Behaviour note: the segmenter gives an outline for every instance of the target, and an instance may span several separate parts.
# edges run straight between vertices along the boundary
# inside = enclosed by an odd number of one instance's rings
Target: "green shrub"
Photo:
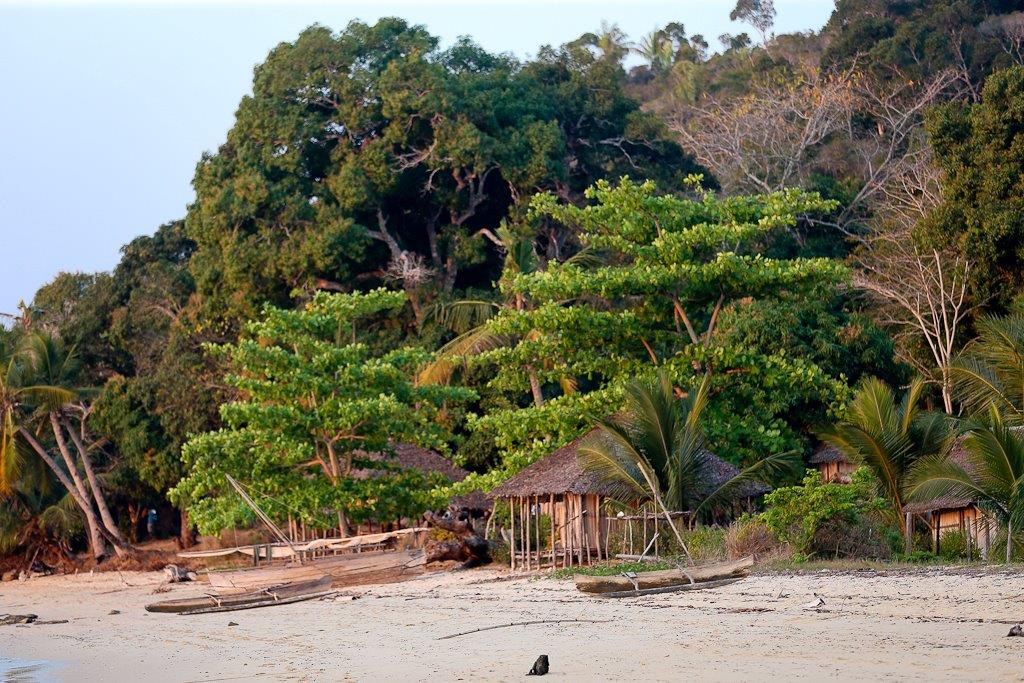
[[[859,525],[867,523],[868,527],[855,530],[859,547],[873,535],[881,544],[882,533],[880,529],[872,529],[871,521],[878,516],[872,514],[885,508],[886,502],[874,495],[874,477],[867,468],[862,467],[851,474],[851,483],[845,484],[835,482],[823,483],[817,471],[809,470],[801,485],[780,488],[765,496],[766,510],[758,516],[776,539],[791,546],[795,552],[811,556],[820,550],[831,554],[833,540],[843,537],[843,529],[854,529]]]
[[[1006,546],[1006,532],[1005,528],[1000,528],[993,536],[988,559],[993,562],[1001,562],[1005,561]],[[1019,535],[1015,533],[1013,538],[1012,561],[1017,562],[1024,561],[1024,535]],[[941,542],[945,544],[945,536]]]
[[[966,559],[968,555],[968,537],[966,533],[960,530],[951,530],[941,534],[940,539],[938,555],[944,560],[949,562],[959,560]]]

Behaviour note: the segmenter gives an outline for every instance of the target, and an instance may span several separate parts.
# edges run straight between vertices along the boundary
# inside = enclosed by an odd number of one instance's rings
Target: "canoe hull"
[[[424,556],[421,550],[356,553],[320,558],[302,565],[257,568],[229,571],[217,571],[208,573],[211,586],[221,593],[226,593],[259,589],[269,586],[330,577],[332,587],[338,587],[399,581],[422,573]]]
[[[722,579],[744,574],[754,563],[752,555],[735,561],[709,564],[670,570],[637,573],[635,579],[631,580],[624,576],[591,576],[577,574],[574,578],[577,589],[583,592],[594,593],[610,593],[662,588]]]
[[[260,590],[237,593],[221,597],[206,595],[197,597],[163,601],[146,605],[145,609],[149,612],[162,613],[188,613],[197,610],[221,608],[225,611],[233,609],[243,609],[251,604],[272,601],[290,602],[308,596],[319,595],[331,588],[331,577],[323,576],[318,579],[268,587]]]

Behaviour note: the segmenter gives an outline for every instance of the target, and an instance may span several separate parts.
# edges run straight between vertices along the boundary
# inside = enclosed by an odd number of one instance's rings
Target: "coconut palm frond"
[[[952,377],[956,391],[963,402],[974,411],[983,410],[990,404],[994,404],[1015,424],[1024,424],[1024,314],[1015,314],[1003,317],[986,316],[979,318],[976,324],[978,336],[952,366]]]
[[[966,355],[957,359],[951,367],[951,372],[954,388],[962,402],[967,406],[975,410],[988,405],[996,405],[1001,410],[1010,414],[1019,412],[1009,396],[997,371],[984,360],[974,355]]]
[[[480,326],[460,335],[443,346],[436,353],[433,361],[424,365],[417,375],[417,381],[421,384],[443,384],[449,382],[454,371],[465,364],[464,360],[467,356],[472,356],[507,345],[509,341],[506,336],[496,334],[485,326]]]
[[[736,498],[743,486],[753,483],[769,483],[792,475],[800,471],[803,466],[803,461],[801,455],[798,451],[789,451],[769,456],[745,468],[721,485],[701,502],[694,511],[694,515],[699,515],[703,511]]]
[[[59,386],[45,385],[26,386],[18,390],[19,397],[26,403],[38,408],[45,412],[56,411],[76,400],[79,396],[76,391]]]
[[[586,247],[581,250],[564,261],[564,264],[574,266],[583,269],[589,269],[598,267],[607,264],[609,256],[605,253],[592,247]]]
[[[929,501],[945,497],[971,498],[980,494],[980,490],[970,475],[962,466],[950,459],[948,453],[924,456],[915,463],[908,475],[907,496],[908,500],[918,502]]]
[[[467,299],[453,302],[438,302],[431,305],[426,312],[426,317],[433,320],[438,324],[447,329],[461,335],[477,327],[495,315],[499,309],[499,305],[492,301]]]
[[[580,466],[583,471],[596,474],[609,488],[609,497],[627,503],[637,499],[647,497],[649,491],[643,474],[638,464],[639,460],[629,457],[633,450],[629,447],[623,448],[622,445],[605,433],[599,433],[585,440],[578,449],[577,455]]]

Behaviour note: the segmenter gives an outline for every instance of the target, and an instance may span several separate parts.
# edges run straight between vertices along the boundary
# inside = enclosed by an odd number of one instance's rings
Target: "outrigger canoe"
[[[602,594],[611,593],[629,593],[638,594],[639,591],[687,586],[726,579],[743,575],[755,563],[752,555],[739,560],[666,570],[614,576],[593,576],[578,574],[574,576],[576,588],[582,592]]]
[[[319,558],[300,565],[275,566],[223,571],[209,571],[208,576],[211,586],[223,595],[233,591],[250,591],[284,584],[317,579],[326,575],[335,587],[399,581],[422,573],[426,557],[421,549],[410,550],[381,551],[344,554]]]
[[[164,613],[195,614],[230,611],[291,603],[323,596],[333,592],[331,588],[332,578],[326,575],[313,580],[266,587],[258,590],[222,596],[206,595],[197,597],[164,601],[146,605],[145,609],[150,612]]]

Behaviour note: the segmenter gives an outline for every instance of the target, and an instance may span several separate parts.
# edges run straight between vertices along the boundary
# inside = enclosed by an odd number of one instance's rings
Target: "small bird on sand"
[[[527,675],[546,675],[549,671],[549,660],[548,655],[540,655]]]
[[[1006,637],[1019,637],[1024,636],[1024,629],[1021,624],[1017,624],[1012,627]]]
[[[814,600],[801,606],[805,609],[816,609],[822,607],[825,603],[824,599],[818,595]]]

